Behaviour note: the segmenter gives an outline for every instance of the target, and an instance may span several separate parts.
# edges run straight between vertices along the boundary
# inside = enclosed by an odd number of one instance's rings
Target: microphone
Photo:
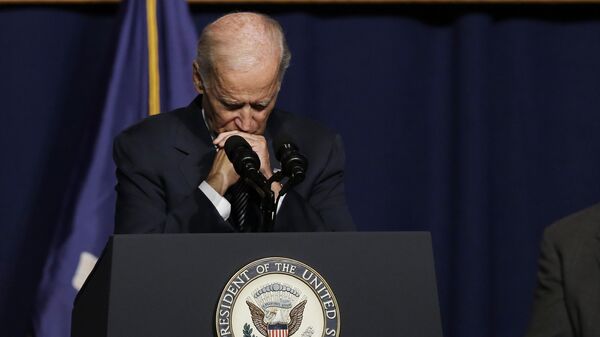
[[[292,185],[300,184],[305,179],[305,175],[308,165],[307,159],[299,153],[298,147],[294,144],[288,136],[284,135],[280,135],[275,143],[276,153],[276,159],[281,162],[283,175],[288,177]]]
[[[225,143],[224,148],[227,156],[232,163],[236,172],[240,177],[252,179],[256,176],[260,167],[260,160],[246,140],[240,136],[235,135],[228,138]]]
[[[271,230],[275,221],[276,212],[276,208],[274,200],[274,195],[270,188],[270,185],[264,176],[259,170],[260,166],[260,160],[246,140],[240,136],[235,135],[228,138],[225,143],[224,148],[226,155],[232,163],[236,172],[240,177],[246,183],[255,190],[261,199],[260,205],[261,213],[261,218],[259,227],[252,225],[252,231],[258,231],[262,232]]]

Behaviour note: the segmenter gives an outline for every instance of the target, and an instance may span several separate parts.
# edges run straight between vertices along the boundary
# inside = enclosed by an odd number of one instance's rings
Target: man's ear
[[[196,89],[198,93],[203,94],[204,94],[204,87],[201,76],[200,75],[199,66],[195,60],[193,63],[193,82]]]

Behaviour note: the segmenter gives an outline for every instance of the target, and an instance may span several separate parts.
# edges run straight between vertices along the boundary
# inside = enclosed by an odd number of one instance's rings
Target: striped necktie
[[[232,225],[237,226],[238,230],[242,233],[245,229],[248,204],[249,196],[248,187],[241,179],[229,188],[229,198],[227,198],[231,204],[231,213],[229,221]]]

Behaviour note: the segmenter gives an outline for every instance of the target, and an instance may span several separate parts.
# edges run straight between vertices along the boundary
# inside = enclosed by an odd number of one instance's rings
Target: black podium
[[[389,335],[403,337],[442,337],[430,234],[424,232],[349,233],[287,233],[118,235],[111,238],[102,256],[75,301],[73,312],[72,337],[135,337],[216,336],[215,316],[220,297],[227,283],[238,270],[252,261],[267,257],[287,257],[309,265],[321,274],[336,295],[340,316],[340,335],[344,337],[381,337]],[[299,332],[291,337],[301,337]],[[261,337],[255,330],[254,335]]]

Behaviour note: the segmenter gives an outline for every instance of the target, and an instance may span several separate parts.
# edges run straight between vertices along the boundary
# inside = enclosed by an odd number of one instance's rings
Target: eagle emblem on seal
[[[298,330],[302,323],[304,311],[307,301],[305,298],[301,300],[301,294],[297,289],[293,288],[288,285],[279,283],[267,284],[253,292],[253,298],[248,298],[246,301],[251,314],[252,321],[258,332],[266,337],[286,337],[294,335]]]

